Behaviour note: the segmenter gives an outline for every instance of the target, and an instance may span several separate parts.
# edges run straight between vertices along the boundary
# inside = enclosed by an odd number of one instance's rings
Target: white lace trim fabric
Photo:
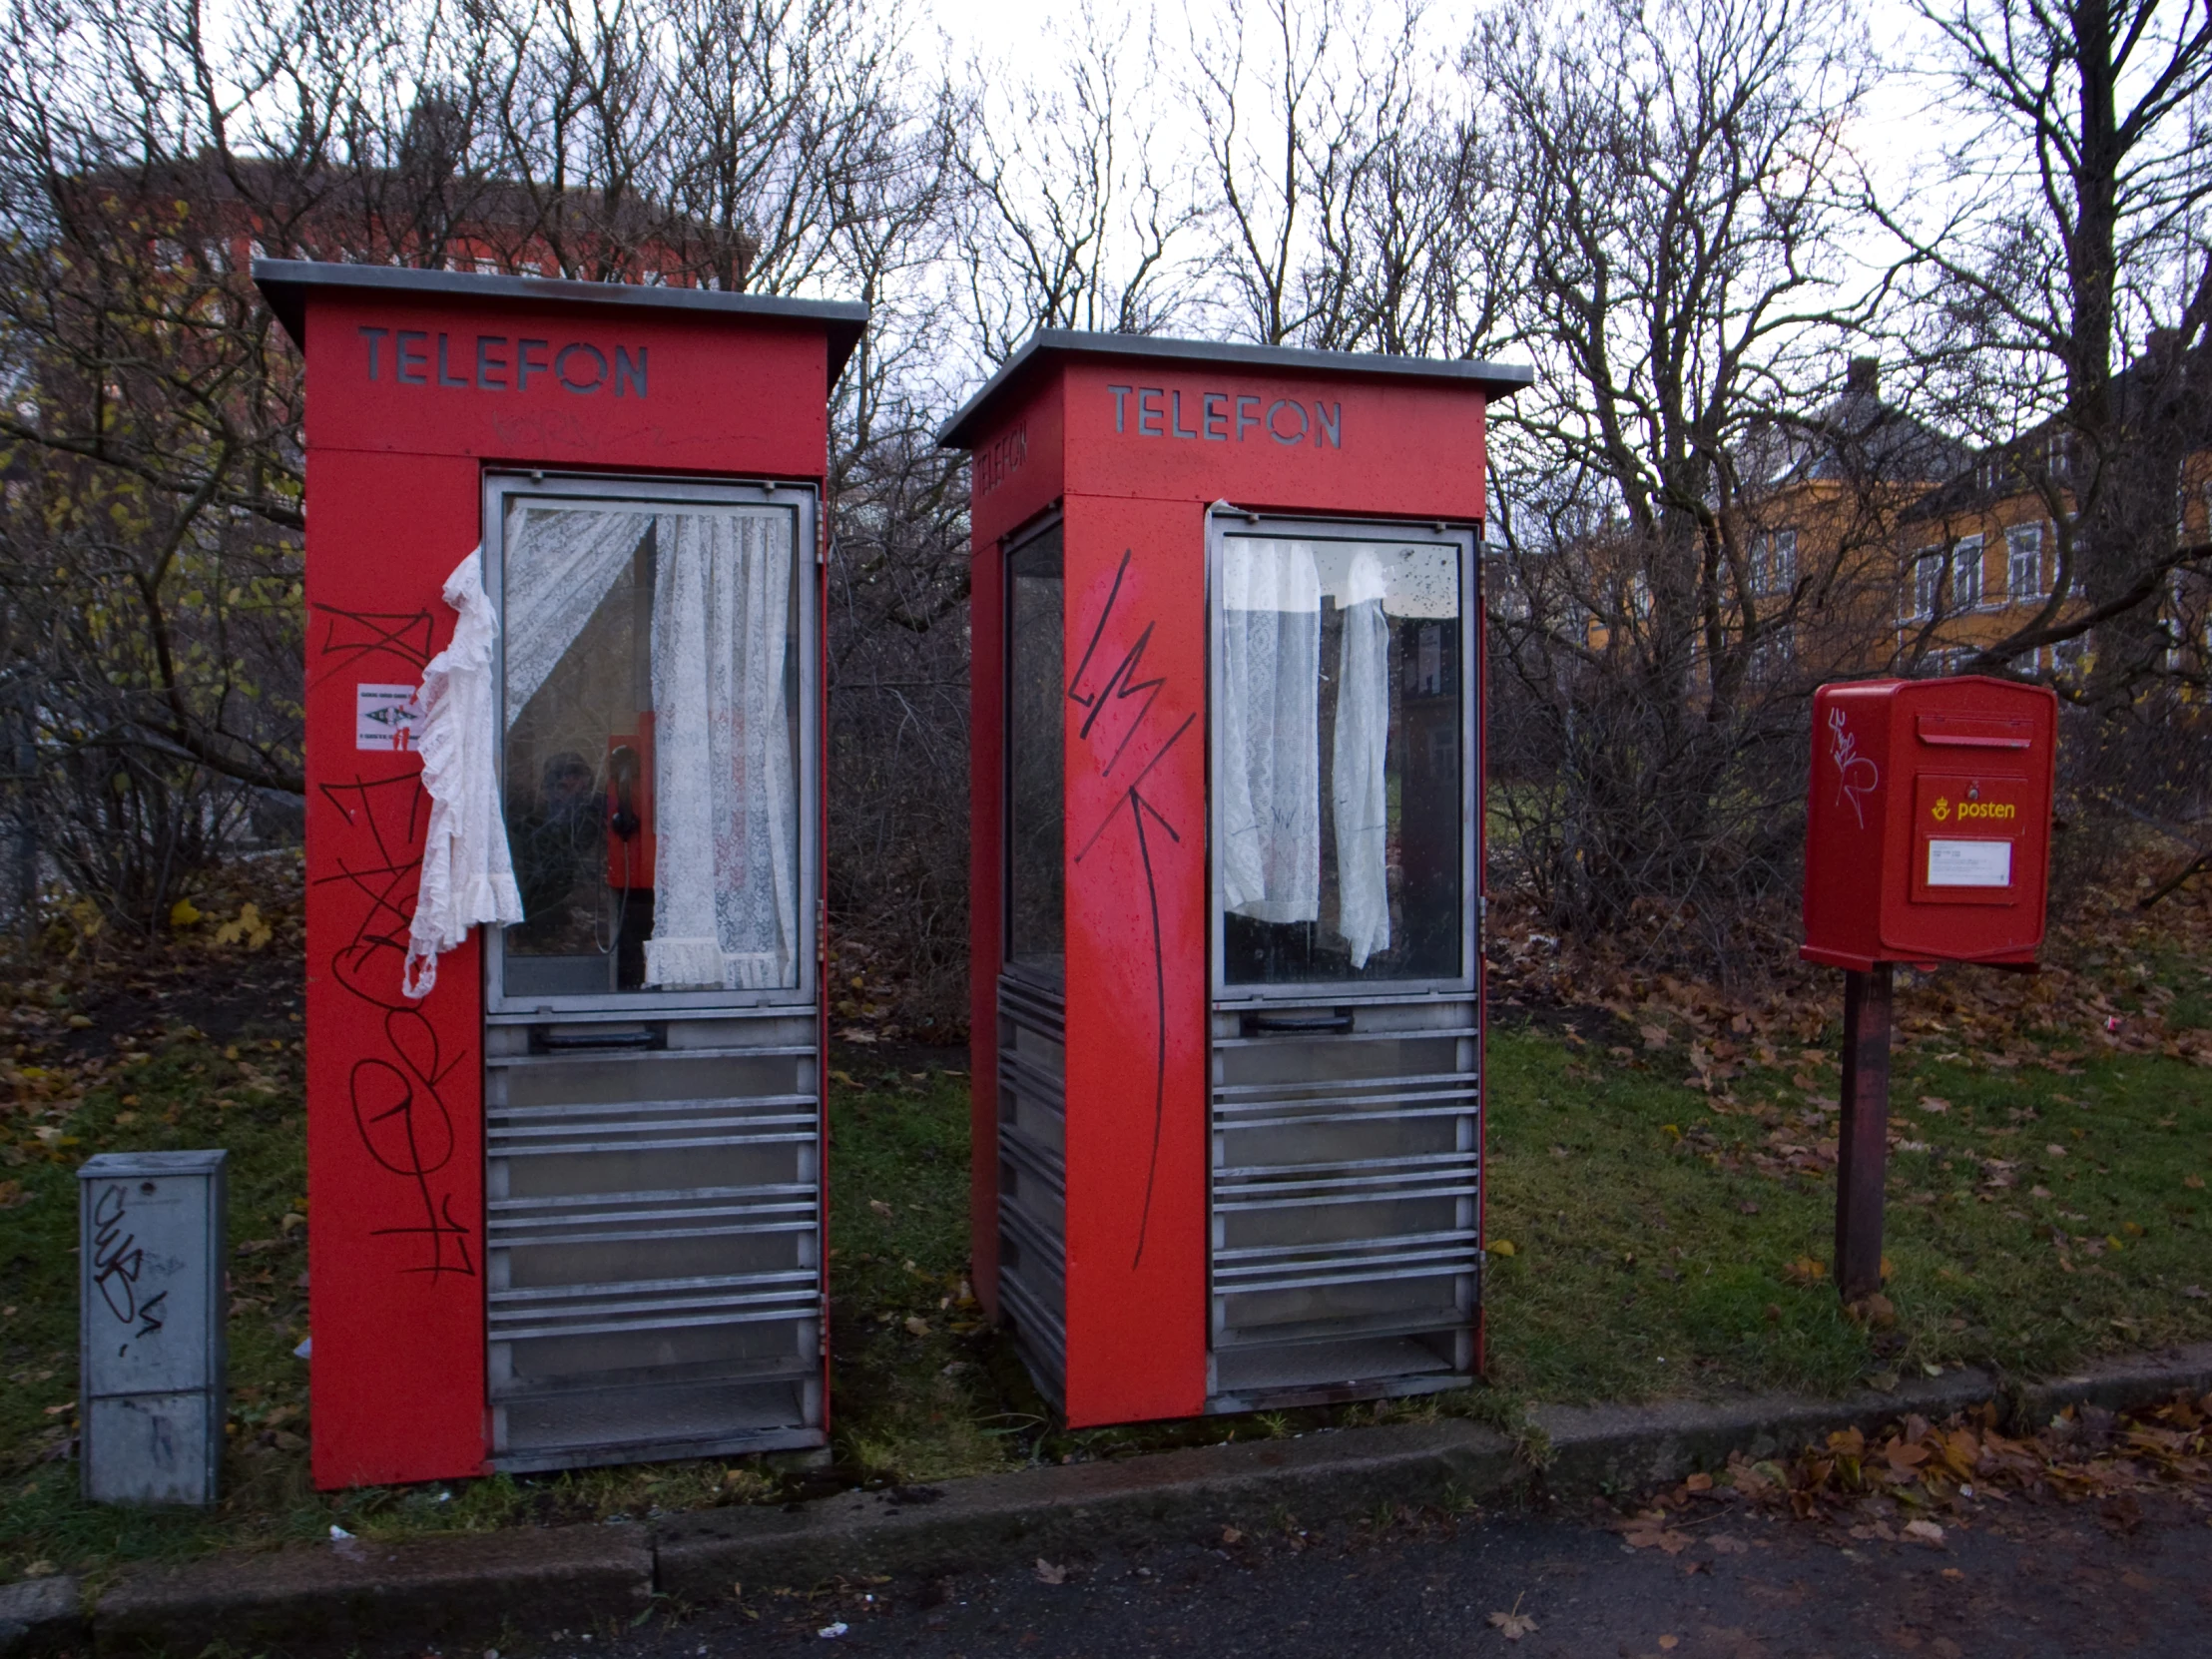
[[[1364,969],[1371,955],[1389,949],[1390,923],[1387,890],[1387,803],[1385,771],[1389,710],[1388,625],[1383,614],[1385,583],[1382,562],[1372,549],[1358,550],[1339,598],[1343,629],[1332,760],[1333,814],[1339,876],[1339,929],[1347,941],[1353,970]]]
[[[1223,558],[1224,659],[1221,680],[1222,854],[1223,902],[1229,911],[1273,923],[1312,921],[1319,918],[1321,873],[1319,713],[1321,610],[1320,573],[1311,544],[1239,537],[1230,539]]]
[[[431,803],[401,989],[409,999],[425,997],[435,984],[438,955],[462,943],[473,924],[520,922],[524,913],[511,862],[493,757],[495,725],[492,661],[499,624],[482,582],[480,547],[463,560],[444,584],[443,598],[459,613],[451,643],[426,666],[418,696],[422,712],[415,743],[422,760],[421,784]]]
[[[652,687],[656,718],[654,794],[657,841],[653,936],[645,944],[645,983],[660,988],[777,988],[795,985],[798,952],[796,803],[787,679],[788,613],[793,577],[792,525],[784,514],[662,514],[657,521],[658,562],[652,624]]]

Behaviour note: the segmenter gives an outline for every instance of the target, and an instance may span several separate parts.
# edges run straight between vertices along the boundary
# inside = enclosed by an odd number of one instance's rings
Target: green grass
[[[1791,1264],[1832,1258],[1833,1176],[1762,1173],[1751,1161],[1778,1131],[1794,1146],[1834,1139],[1835,1114],[1810,1102],[1835,1093],[1835,1071],[1821,1068],[1810,1095],[1771,1071],[1736,1082],[1741,1102],[1767,1102],[1772,1124],[1739,1109],[1717,1116],[1705,1095],[1611,1055],[1580,1062],[1555,1039],[1503,1032],[1491,1041],[1489,1235],[1514,1245],[1512,1257],[1491,1259],[1487,1311],[1492,1382],[1535,1399],[1628,1399],[1756,1385],[1828,1390],[1931,1367],[1973,1364],[2016,1375],[2057,1372],[2094,1353],[2212,1338],[2212,1302],[2186,1294],[2212,1278],[2204,1181],[2212,1172],[2212,1070],[2163,1057],[2131,1056],[2084,1063],[2075,1077],[2025,1067],[2001,1071],[1902,1051],[1896,1059],[1886,1241],[1895,1329],[1870,1332],[1847,1320],[1830,1285],[1793,1280]],[[1922,1110],[1924,1096],[1947,1103],[1943,1112]]]
[[[1892,1152],[1888,1242],[1895,1327],[1866,1331],[1845,1318],[1828,1284],[1793,1280],[1792,1265],[1830,1256],[1833,1176],[1791,1171],[1781,1146],[1812,1149],[1834,1136],[1835,1067],[1802,1057],[1733,1077],[1721,1102],[1686,1084],[1683,1048],[1604,1050],[1531,1027],[1496,1031],[1490,1046],[1488,1233],[1514,1248],[1489,1260],[1487,1324],[1491,1386],[1443,1399],[1076,1432],[1055,1425],[1002,1335],[982,1326],[967,1285],[967,1090],[959,1072],[902,1070],[866,1051],[841,1052],[832,1079],[833,1433],[839,1481],[917,1481],[1227,1437],[1264,1437],[1314,1425],[1462,1411],[1510,1427],[1534,1400],[1634,1399],[1765,1386],[1823,1390],[1968,1362],[2022,1375],[2060,1370],[2091,1354],[2212,1338],[2212,1270],[2204,1180],[2212,1177],[2212,1070],[2151,1054],[2081,1061],[2066,1074],[1900,1048],[1893,1120],[1906,1146]],[[297,1028],[277,1012],[226,1043],[177,1025],[137,1035],[130,1058],[25,1078],[0,1133],[0,1580],[39,1564],[100,1573],[128,1560],[324,1537],[332,1523],[373,1538],[783,1499],[814,1488],[804,1476],[741,1459],[318,1494],[307,1483],[305,1367],[290,1355],[304,1328],[302,1185]],[[206,1514],[95,1508],[76,1498],[76,1465],[47,1455],[66,1443],[75,1388],[74,1163],[94,1150],[208,1145],[231,1148],[234,1268],[232,1423],[222,1505]],[[2177,960],[2143,980],[2171,1024],[2202,973]],[[53,1039],[67,1002],[31,1009]]]

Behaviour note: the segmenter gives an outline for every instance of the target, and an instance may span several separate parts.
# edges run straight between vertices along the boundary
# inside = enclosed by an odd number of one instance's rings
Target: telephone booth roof
[[[252,274],[276,316],[295,343],[305,346],[305,309],[310,291],[351,290],[366,298],[377,294],[484,303],[613,306],[629,311],[685,311],[768,322],[782,320],[819,325],[829,342],[828,383],[833,385],[862,335],[869,311],[863,303],[813,300],[700,288],[518,276],[491,276],[462,273],[330,262],[257,260]]]
[[[1008,394],[1048,368],[1080,360],[1154,360],[1169,366],[1224,365],[1325,377],[1372,378],[1400,382],[1476,385],[1490,398],[1505,397],[1533,382],[1532,367],[1471,359],[1446,359],[1217,342],[1072,329],[1038,329],[939,430],[938,441],[943,447],[970,448],[989,430]]]

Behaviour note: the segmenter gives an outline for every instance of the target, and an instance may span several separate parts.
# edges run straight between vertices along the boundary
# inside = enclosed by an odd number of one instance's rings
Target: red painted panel
[[[491,304],[347,293],[313,297],[307,308],[309,446],[467,455],[526,464],[688,472],[750,472],[790,478],[820,477],[825,464],[827,343],[820,326],[684,315],[612,314],[609,307]]]
[[[1008,404],[1001,420],[971,455],[971,546],[984,550],[1049,507],[1062,495],[1064,483],[1064,420],[1058,373],[1042,377],[1024,402]]]
[[[1158,497],[1290,511],[1479,520],[1484,514],[1484,396],[1477,388],[1339,376],[1249,372],[1235,365],[1178,367],[1162,362],[1098,363],[1085,360],[1064,368],[1067,486],[1069,492]]]
[[[1067,736],[1067,1415],[1071,1426],[1195,1414],[1206,1394],[1207,952],[1204,506],[1198,502],[1131,502],[1070,495],[1065,506],[1068,677]]]
[[[1002,818],[1004,663],[1004,558],[995,544],[977,539],[971,563],[970,887],[971,1285],[987,1316],[996,1319],[998,1310],[997,977],[1003,964]]]
[[[307,562],[307,1129],[311,1217],[313,1475],[321,1487],[457,1476],[482,1471],[485,1455],[480,977],[476,940],[442,958],[432,995],[412,1004],[398,990],[428,812],[415,756],[355,749],[355,685],[412,683],[450,636],[454,615],[439,596],[444,579],[479,540],[480,472],[474,461],[311,451],[306,472],[313,526]]]

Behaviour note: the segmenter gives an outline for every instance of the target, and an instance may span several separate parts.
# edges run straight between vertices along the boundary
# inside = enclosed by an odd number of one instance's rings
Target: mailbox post
[[[1826,686],[1816,691],[1804,893],[1805,959],[1841,967],[1846,975],[1835,1277],[1847,1304],[1880,1290],[1894,963],[1972,962],[2031,970],[2044,935],[2056,738],[2056,696],[2048,689],[1971,676],[1928,681],[1880,681]]]
[[[693,289],[296,262],[258,262],[255,278],[305,357],[308,1145],[314,1477],[323,1487],[822,1445],[827,1436],[821,948],[822,551],[829,392],[864,326],[863,307]],[[417,892],[499,894],[452,837],[429,838],[431,765],[476,808],[455,820],[480,856],[495,843],[515,916],[426,955]]]
[[[1077,1426],[1459,1386],[1480,1370],[1480,531],[1486,404],[1531,379],[1518,367],[1046,331],[1033,336],[941,434],[972,453],[973,1248],[978,1296],[1007,1324],[1039,1382]]]

